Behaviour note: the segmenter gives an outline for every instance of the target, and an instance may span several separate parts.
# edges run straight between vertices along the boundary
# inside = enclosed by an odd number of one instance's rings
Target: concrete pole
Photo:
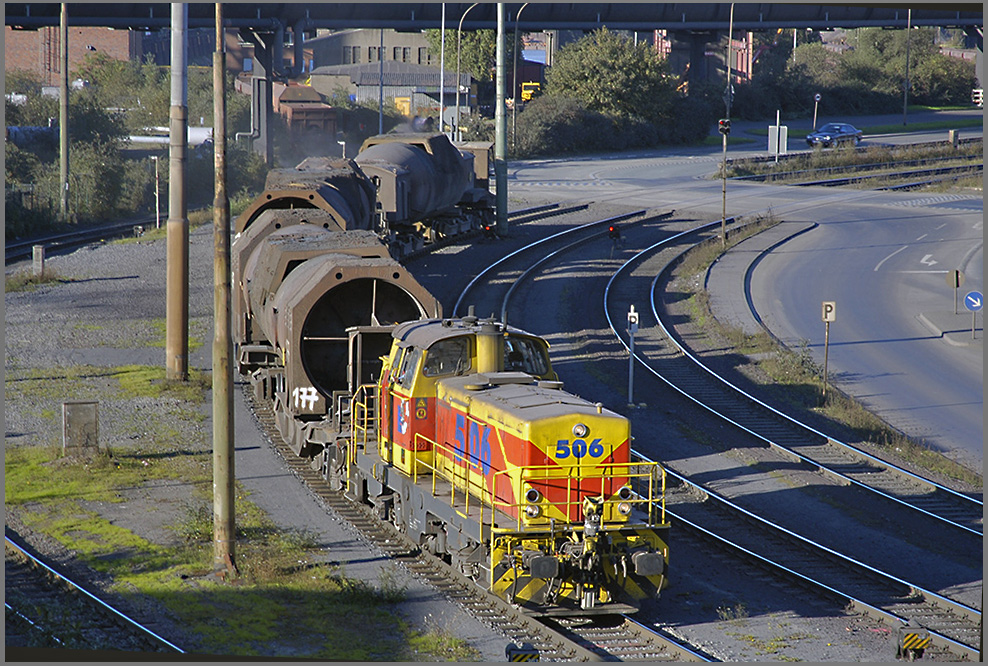
[[[188,380],[188,365],[189,259],[188,254],[189,228],[185,182],[186,171],[188,114],[187,105],[186,51],[188,7],[183,3],[172,3],[171,8],[171,87],[169,165],[169,216],[166,223],[166,379],[184,381]]]
[[[214,154],[214,299],[214,337],[212,351],[213,476],[214,490],[214,572],[231,578],[237,575],[235,564],[234,455],[233,417],[234,419],[231,319],[231,254],[229,201],[226,186],[226,129],[225,62],[222,3],[216,3],[216,49],[213,56],[214,116],[213,126]]]
[[[505,95],[506,83],[505,78],[506,64],[505,41],[505,8],[503,3],[497,3],[496,58],[496,94],[495,117],[495,158],[494,162],[496,195],[496,226],[498,235],[505,236],[508,232],[507,199],[507,167],[506,163],[507,145],[507,128],[505,108]]]
[[[61,69],[60,86],[60,112],[59,121],[60,155],[59,165],[60,169],[60,216],[63,221],[68,220],[69,214],[69,107],[68,36],[68,12],[66,3],[62,3],[60,14],[60,45],[61,49],[60,58]]]
[[[910,48],[911,26],[911,7],[907,15],[907,30],[905,68],[905,76],[903,92],[903,126],[907,125],[907,115],[909,83],[909,66]]]

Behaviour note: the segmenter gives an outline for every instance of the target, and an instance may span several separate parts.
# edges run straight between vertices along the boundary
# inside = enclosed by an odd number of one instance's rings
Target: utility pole
[[[216,3],[216,49],[213,56],[214,118],[213,127],[215,176],[213,209],[214,231],[214,336],[212,352],[213,477],[214,499],[214,574],[233,579],[237,573],[235,565],[234,456],[233,419],[234,418],[231,319],[231,267],[230,214],[226,183],[226,129],[225,62],[222,3]]]
[[[909,65],[910,49],[911,27],[911,8],[909,8],[907,15],[907,30],[905,68],[905,74],[903,104],[903,126],[907,125],[907,114],[909,83]]]
[[[727,247],[726,239],[727,235],[726,228],[726,176],[727,146],[731,123],[730,118],[733,88],[731,78],[731,64],[733,48],[733,24],[734,2],[730,8],[729,33],[727,43],[726,65],[727,79],[727,85],[725,93],[726,115],[725,119],[721,121],[719,129],[722,135],[723,152],[722,167],[722,218],[721,229],[722,249]]]
[[[186,63],[186,50],[188,9],[185,3],[172,3],[171,8],[171,88],[169,162],[169,215],[166,226],[166,379],[184,381],[188,380],[188,362],[189,260],[188,256],[189,228],[185,182],[188,125]]]
[[[60,214],[62,221],[67,221],[69,217],[69,113],[68,30],[68,16],[67,3],[62,3],[60,11],[60,44],[61,48],[60,59],[61,68],[60,85],[60,105],[59,128],[60,157],[59,161],[60,175]]]
[[[505,9],[503,3],[497,3],[496,58],[496,93],[495,116],[495,158],[494,162],[496,190],[496,227],[499,236],[505,236],[508,232],[507,201],[507,167],[506,163],[507,143],[507,130],[505,106],[505,95],[506,83],[505,78],[506,64],[505,41]]]

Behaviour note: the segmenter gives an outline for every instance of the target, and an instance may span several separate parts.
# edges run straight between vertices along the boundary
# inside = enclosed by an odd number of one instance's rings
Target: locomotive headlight
[[[621,514],[626,516],[630,514],[632,510],[632,505],[628,502],[621,502],[618,506],[618,512]]]
[[[535,488],[529,488],[526,492],[525,497],[527,502],[531,504],[535,504],[540,501],[541,497],[541,493]]]
[[[538,518],[541,514],[541,507],[535,504],[531,504],[526,507],[525,511],[527,516],[531,518]]]
[[[618,492],[618,496],[623,500],[627,500],[631,498],[632,492],[631,488],[628,486],[623,486]]]
[[[586,438],[589,434],[589,428],[586,424],[578,423],[573,427],[572,431],[574,435],[579,438]]]

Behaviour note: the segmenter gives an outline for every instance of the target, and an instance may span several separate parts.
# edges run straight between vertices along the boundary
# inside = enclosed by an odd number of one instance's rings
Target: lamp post
[[[462,138],[460,131],[460,114],[459,110],[460,104],[460,62],[461,34],[463,22],[468,12],[481,3],[473,3],[462,15],[458,25],[457,34],[457,53],[456,76],[456,80],[455,84],[456,88],[455,121],[456,126],[454,130],[454,134],[459,142]]]
[[[512,110],[512,153],[514,153],[515,147],[516,114],[517,110],[519,91],[517,80],[517,65],[518,43],[518,26],[521,14],[529,3],[525,2],[516,14],[515,21],[514,32],[512,90],[512,97],[513,101]]]
[[[444,120],[443,116],[444,108],[444,77],[445,41],[445,3],[442,3],[441,20],[441,49],[440,66],[439,89],[439,131],[444,133]]]

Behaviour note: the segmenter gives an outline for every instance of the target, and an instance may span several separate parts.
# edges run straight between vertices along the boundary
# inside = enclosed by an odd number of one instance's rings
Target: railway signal
[[[726,136],[730,134],[731,128],[731,120],[726,118],[718,120],[718,131],[722,134]]]

